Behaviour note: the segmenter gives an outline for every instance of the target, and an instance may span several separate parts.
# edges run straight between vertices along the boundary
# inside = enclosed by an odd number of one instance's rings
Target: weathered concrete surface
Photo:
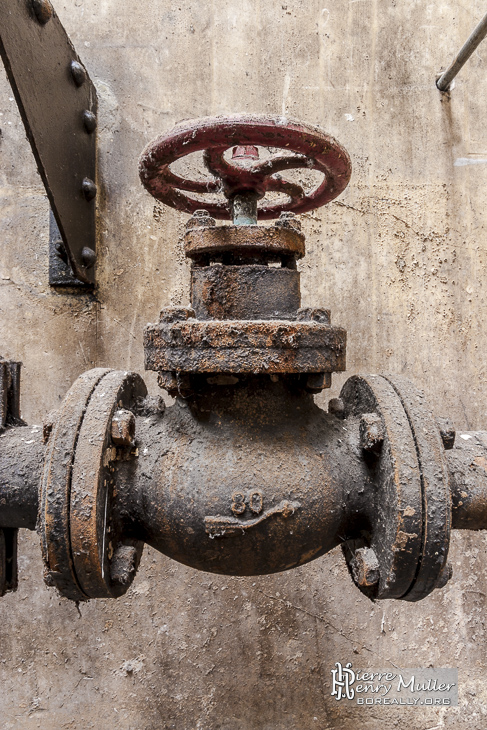
[[[47,271],[48,207],[4,73],[0,74],[0,193],[2,198],[0,268],[1,355],[24,360],[23,413],[32,424],[57,405],[75,376],[95,364],[143,370],[142,329],[166,305],[187,302],[189,276],[180,241],[186,217],[155,205],[137,181],[137,158],[145,143],[183,118],[242,112],[282,113],[322,127],[346,145],[354,164],[352,184],[337,202],[302,219],[309,246],[303,269],[303,305],[330,306],[334,323],[349,329],[348,374],[335,378],[331,398],[349,374],[357,372],[402,372],[426,389],[436,410],[449,415],[459,428],[487,428],[485,293],[487,289],[487,214],[486,45],[481,45],[458,78],[450,100],[435,89],[434,81],[486,10],[483,3],[353,0],[326,4],[312,0],[221,0],[203,3],[144,0],[128,6],[114,0],[68,0],[54,4],[99,88],[101,203],[97,299],[50,292]],[[455,576],[444,590],[418,604],[370,603],[353,587],[339,552],[289,574],[256,579],[225,579],[191,571],[147,550],[133,589],[119,602],[97,601],[77,609],[43,585],[38,537],[21,535],[21,588],[0,602],[0,728],[120,728],[124,730],[348,730],[484,729],[487,722],[487,639],[484,626],[487,586],[484,570],[487,546],[484,534],[455,533],[451,555]],[[357,666],[458,666],[460,679],[460,707],[439,712],[416,710],[347,711],[330,696],[331,669],[337,660]]]

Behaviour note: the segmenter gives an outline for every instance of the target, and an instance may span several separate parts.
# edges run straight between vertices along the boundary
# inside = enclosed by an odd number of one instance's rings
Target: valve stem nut
[[[273,224],[277,227],[286,228],[290,228],[297,231],[301,231],[301,222],[296,218],[294,213],[290,211],[282,211],[278,220]]]
[[[111,428],[111,437],[113,442],[118,446],[132,446],[134,442],[135,432],[135,417],[133,413],[125,409],[121,409],[116,411],[112,419]]]
[[[365,452],[379,453],[384,439],[384,426],[381,417],[376,413],[368,413],[362,415],[359,428],[360,438],[360,446]]]
[[[360,548],[355,551],[354,556],[350,562],[350,567],[353,579],[357,586],[361,588],[365,588],[373,586],[378,583],[380,575],[379,563],[376,555],[373,549],[364,547],[366,548]]]
[[[198,227],[212,227],[216,225],[216,220],[212,217],[210,215],[208,211],[203,209],[199,209],[194,212],[191,218],[187,221],[186,226],[187,230]]]
[[[445,450],[451,450],[454,446],[456,434],[455,430],[451,422],[448,418],[437,418],[437,423]]]

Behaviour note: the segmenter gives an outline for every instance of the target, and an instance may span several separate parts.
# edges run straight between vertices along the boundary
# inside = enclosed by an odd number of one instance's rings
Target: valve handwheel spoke
[[[284,211],[303,213],[328,203],[339,195],[348,184],[351,173],[351,163],[347,152],[334,138],[317,128],[276,117],[240,115],[233,117],[209,118],[184,122],[167,134],[159,137],[146,148],[140,159],[140,177],[147,190],[158,200],[179,210],[192,213],[203,207],[215,218],[226,220],[231,218],[231,207],[227,201],[237,195],[251,194],[260,199],[268,192],[286,193],[288,200],[272,203],[262,202],[258,210],[260,220],[277,218]],[[203,150],[206,167],[216,179],[206,181],[184,179],[170,169],[171,164],[185,156]],[[277,173],[294,169],[317,170],[325,177],[309,194],[299,185],[282,179]],[[265,160],[258,160],[258,146],[278,148],[295,154],[278,154]],[[228,199],[223,201],[203,201],[184,194],[191,193],[221,193]],[[235,148],[232,161],[225,160],[224,153],[231,148]]]

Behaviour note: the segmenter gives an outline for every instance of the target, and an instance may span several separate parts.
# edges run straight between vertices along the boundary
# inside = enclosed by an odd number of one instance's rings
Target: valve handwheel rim
[[[236,195],[252,194],[261,199],[268,192],[285,193],[289,201],[263,204],[258,209],[259,220],[269,220],[279,217],[281,212],[289,211],[298,214],[307,212],[328,203],[341,194],[348,184],[351,174],[351,160],[345,148],[335,139],[318,128],[281,117],[239,115],[230,117],[205,118],[183,122],[168,133],[159,137],[149,144],[141,155],[139,166],[140,178],[145,188],[158,200],[172,207],[190,214],[204,207],[214,218],[226,220],[232,218],[228,200]],[[171,172],[170,165],[183,157],[203,150],[205,164],[216,180],[188,180]],[[308,194],[300,185],[282,179],[279,173],[285,170],[300,168],[319,170],[325,175],[323,181]],[[283,154],[258,161],[250,148],[259,146],[276,148],[297,153],[292,156]],[[190,197],[187,192],[200,194],[223,193],[227,199],[222,202],[207,201]],[[229,148],[242,148],[234,151],[234,163],[228,162],[223,155]]]

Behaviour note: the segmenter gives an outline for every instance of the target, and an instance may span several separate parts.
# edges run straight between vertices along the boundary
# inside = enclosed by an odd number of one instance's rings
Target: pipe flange
[[[423,395],[408,381],[399,377],[372,376],[353,376],[345,383],[340,396],[345,406],[345,417],[360,419],[360,444],[375,486],[372,508],[368,516],[370,525],[359,539],[348,541],[344,546],[344,552],[350,572],[361,591],[371,599],[393,598],[414,601],[424,598],[436,587],[447,559],[450,530],[450,497],[447,467],[439,430]],[[377,570],[369,570],[370,556],[375,556],[378,563]]]
[[[330,373],[346,370],[346,333],[345,329],[314,321],[214,320],[198,321],[190,315],[183,321],[168,321],[163,309],[160,323],[146,327],[144,345],[147,370],[183,373],[250,373],[254,374],[293,373]]]
[[[40,525],[47,583],[55,586],[65,597],[78,601],[99,597],[117,597],[125,593],[134,578],[144,543],[118,539],[122,527],[113,523],[111,505],[115,486],[113,477],[114,463],[119,459],[132,458],[134,451],[134,443],[123,434],[130,433],[130,427],[125,428],[121,413],[129,413],[139,398],[148,394],[143,380],[135,373],[95,369],[82,375],[71,388],[62,405],[48,443],[42,484],[40,506]]]
[[[72,464],[78,435],[87,405],[96,386],[110,370],[98,368],[84,373],[77,379],[68,392],[59,410],[47,445],[39,504],[39,528],[41,535],[41,546],[46,570],[45,577],[47,585],[54,585],[62,595],[73,600],[79,601],[87,598],[79,586],[74,569],[69,536],[69,518]]]

